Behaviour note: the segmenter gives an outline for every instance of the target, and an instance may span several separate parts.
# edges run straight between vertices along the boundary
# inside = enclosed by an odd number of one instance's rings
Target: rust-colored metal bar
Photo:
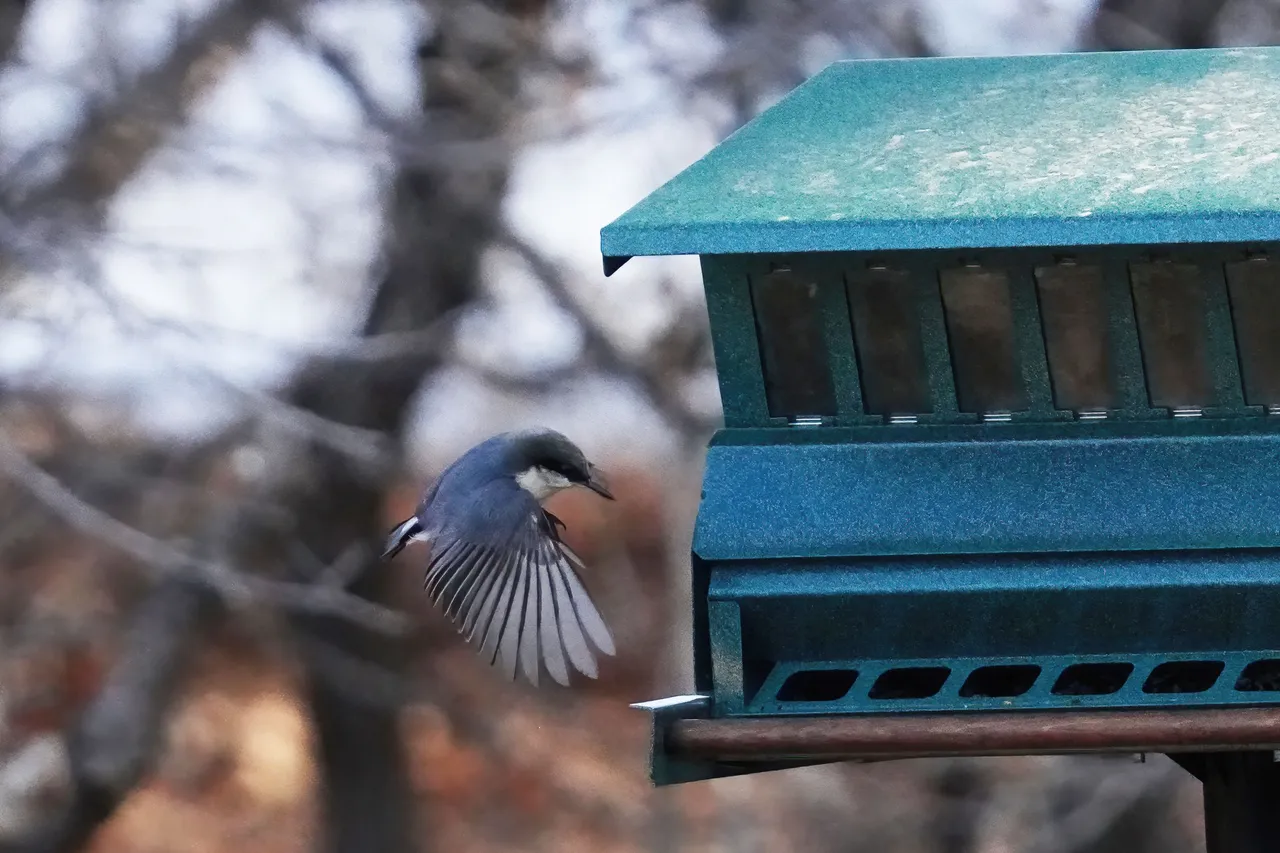
[[[874,715],[830,717],[691,719],[674,720],[667,729],[665,741],[668,754],[725,761],[832,760],[877,760],[900,758],[1045,754],[1221,752],[1280,749],[1280,708],[1222,708],[1214,709],[1158,709],[1051,712]]]

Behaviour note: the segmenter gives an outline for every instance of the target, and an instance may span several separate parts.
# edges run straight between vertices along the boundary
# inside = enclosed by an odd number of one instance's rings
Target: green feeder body
[[[1280,704],[1280,49],[1254,48],[1012,57],[850,61],[833,63],[601,231],[607,273],[634,256],[700,255],[725,425],[711,440],[692,551],[695,679],[705,715],[717,718]]]

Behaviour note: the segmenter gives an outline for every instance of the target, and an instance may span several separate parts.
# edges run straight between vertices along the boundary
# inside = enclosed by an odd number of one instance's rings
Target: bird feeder
[[[1206,779],[1223,768],[1208,759],[1280,748],[1280,48],[837,62],[803,84],[601,231],[607,275],[635,256],[699,255],[725,419],[709,447],[692,551],[695,695],[645,705],[654,712],[654,782],[664,784],[808,763],[940,755],[1166,751]]]

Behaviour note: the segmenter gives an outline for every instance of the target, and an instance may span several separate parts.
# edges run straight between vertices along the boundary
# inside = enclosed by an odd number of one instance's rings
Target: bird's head
[[[614,500],[599,470],[588,460],[580,449],[563,434],[548,428],[511,434],[508,458],[511,472],[518,484],[541,502],[558,491],[575,486],[582,486],[610,500]]]

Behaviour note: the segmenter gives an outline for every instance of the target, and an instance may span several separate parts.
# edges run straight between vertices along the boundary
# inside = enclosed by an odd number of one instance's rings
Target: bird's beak
[[[585,487],[605,498],[609,500],[615,500],[614,496],[607,487],[600,471],[595,465],[588,464],[588,480],[584,483]]]

